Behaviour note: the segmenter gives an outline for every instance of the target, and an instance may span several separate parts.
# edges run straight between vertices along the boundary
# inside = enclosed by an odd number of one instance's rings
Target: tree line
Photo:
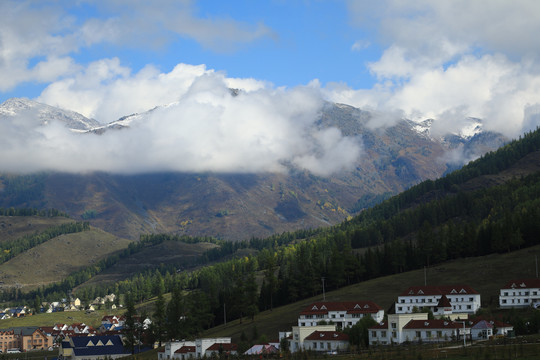
[[[16,208],[12,207],[6,208],[0,207],[0,216],[29,216],[52,217],[65,217],[70,218],[66,213],[53,208],[49,209],[42,209],[42,210],[34,208]]]

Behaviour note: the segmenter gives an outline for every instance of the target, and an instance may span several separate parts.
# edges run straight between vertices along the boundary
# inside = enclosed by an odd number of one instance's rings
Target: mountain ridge
[[[15,207],[57,208],[118,236],[136,239],[142,233],[163,232],[241,240],[254,236],[261,237],[283,232],[336,224],[361,210],[366,206],[405,189],[426,179],[434,179],[463,164],[445,161],[445,156],[454,152],[454,158],[479,156],[475,152],[483,153],[496,148],[508,139],[499,134],[480,132],[468,138],[456,136],[445,143],[430,136],[428,128],[418,132],[418,123],[403,119],[384,127],[376,127],[372,113],[347,105],[326,103],[313,125],[319,129],[337,128],[344,137],[353,138],[361,145],[361,156],[352,169],[327,176],[316,176],[308,171],[288,166],[288,173],[222,173],[210,172],[182,173],[165,171],[131,175],[100,172],[83,173],[42,172],[38,174],[17,175],[0,173],[0,206]],[[108,124],[100,124],[84,129],[71,129],[80,132],[82,136],[96,136],[115,129],[128,130],[132,121],[144,121],[155,108],[146,113],[129,115]],[[28,109],[38,109],[34,117],[41,120],[40,126],[47,126],[44,120],[58,120],[71,127],[70,113],[25,99],[24,118],[28,116]],[[11,113],[0,111],[0,122],[8,116],[16,116],[15,106],[10,105]],[[16,103],[16,99],[10,99],[10,104]],[[86,124],[96,124],[91,119]]]

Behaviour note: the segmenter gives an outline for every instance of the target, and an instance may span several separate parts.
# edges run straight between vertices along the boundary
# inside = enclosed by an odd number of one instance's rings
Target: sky
[[[485,129],[516,137],[540,124],[540,2],[533,0],[413,0],[320,0],[239,0],[223,1],[161,0],[153,1],[131,0],[0,0],[0,104],[11,97],[24,97],[77,112],[103,123],[160,106],[167,106],[129,135],[131,144],[139,144],[146,134],[147,160],[134,167],[135,159],[126,154],[126,139],[102,137],[108,142],[92,144],[78,138],[57,140],[70,135],[46,133],[38,129],[15,129],[16,122],[5,122],[0,140],[9,141],[13,155],[32,139],[41,157],[52,159],[68,148],[73,155],[59,163],[41,160],[50,169],[107,170],[120,167],[130,171],[159,171],[182,156],[183,162],[170,168],[179,171],[278,171],[290,163],[324,176],[348,168],[363,155],[360,140],[344,137],[337,129],[321,132],[310,127],[325,101],[343,103],[376,113],[375,126],[387,126],[404,117],[413,120],[433,119],[433,133],[458,132],[469,117],[481,118]],[[15,168],[0,157],[0,170],[41,170],[36,164]],[[74,167],[88,149],[98,154]],[[164,157],[163,165],[150,169],[151,158]],[[229,87],[241,90],[241,96],[233,97],[226,91]],[[105,160],[113,154],[117,161]],[[14,136],[25,133],[25,139]]]

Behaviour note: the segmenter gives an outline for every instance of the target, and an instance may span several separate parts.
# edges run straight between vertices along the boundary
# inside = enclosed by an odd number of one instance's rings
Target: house
[[[194,341],[174,341],[165,343],[164,349],[158,352],[158,360],[169,360],[173,358],[177,358],[181,360],[189,358],[189,354],[193,354],[193,358],[195,356],[196,350]],[[180,352],[176,355],[177,351],[185,347],[185,349]],[[190,350],[193,348],[193,351]]]
[[[467,333],[467,328],[463,329],[463,325],[459,323],[442,319],[428,319],[424,320],[411,320],[404,326],[402,338],[406,338],[406,341],[421,342],[445,342],[459,339],[460,334]]]
[[[6,353],[8,349],[18,349],[19,347],[19,340],[15,334],[13,329],[7,329],[5,330],[0,330],[0,350],[2,353]]]
[[[2,320],[9,319],[10,317],[8,313],[3,312],[1,313],[0,314],[0,320]]]
[[[131,351],[123,346],[120,336],[115,335],[113,336],[95,336],[73,337],[66,341],[62,341],[59,353],[59,357],[68,360],[94,360],[107,358],[111,359],[131,355]]]
[[[244,352],[244,355],[258,355],[275,354],[279,353],[279,349],[275,346],[271,344],[256,344],[258,345],[253,345],[251,348]]]
[[[207,350],[215,344],[219,344],[217,349],[218,353],[222,349],[228,349],[229,352],[236,354],[236,345],[231,343],[231,337],[223,337],[221,338],[201,338],[194,341],[181,341],[167,342],[164,347],[163,351],[158,352],[158,360],[170,360],[174,358],[180,360],[187,359],[191,357],[196,358],[202,358],[207,354]],[[209,351],[214,353],[215,349]]]
[[[208,349],[209,348],[213,345],[217,343],[222,344],[224,347],[224,344],[230,344],[231,342],[231,338],[229,337],[224,337],[220,338],[205,338],[197,339],[195,340],[196,352],[196,357],[203,357]]]
[[[398,296],[398,300],[395,304],[395,310],[396,314],[401,314],[412,313],[417,309],[422,309],[427,308],[434,313],[449,315],[450,313],[455,314],[473,314],[481,307],[481,299],[480,294],[469,286],[465,285],[449,285],[447,286],[414,286],[410,287]],[[448,303],[441,297],[447,297]]]
[[[474,340],[483,340],[488,339],[492,336],[507,336],[509,332],[513,331],[513,326],[509,324],[496,320],[488,320],[479,318],[468,322],[468,324],[471,328],[471,338]]]
[[[313,348],[313,340],[307,340],[310,336],[316,332],[323,333],[325,339],[329,339],[329,334],[337,333],[335,324],[331,324],[329,325],[301,326],[293,326],[292,329],[291,335],[287,338],[289,342],[289,350],[294,353],[295,352]],[[348,338],[345,344],[344,337],[340,336],[335,342],[331,342],[331,345],[338,345],[340,346],[334,350],[346,350],[348,347]],[[326,340],[325,342],[325,347],[328,345]]]
[[[500,289],[499,302],[500,308],[512,308],[527,307],[531,306],[536,307],[540,307],[540,279],[536,278],[531,279],[522,279],[512,280],[508,282]]]
[[[310,350],[320,352],[331,352],[343,350],[347,349],[349,345],[349,336],[341,332],[333,331],[315,331],[304,339],[304,346],[306,350]]]
[[[195,358],[196,354],[196,348],[194,345],[192,346],[185,345],[180,348],[174,352],[173,358],[176,359],[180,360],[184,360],[188,359]]]
[[[374,345],[381,344],[379,345],[399,344],[405,342],[406,338],[403,335],[403,328],[412,320],[428,320],[428,313],[413,313],[411,314],[389,314],[387,321],[369,328],[369,344]]]
[[[9,349],[18,349],[19,351],[40,350],[44,350],[53,346],[53,337],[49,335],[39,328],[35,327],[17,327],[13,328],[0,330],[0,350],[5,353]]]
[[[237,355],[238,353],[237,348],[237,344],[231,343],[214,343],[205,350],[203,357],[207,358],[216,357],[223,355]]]
[[[27,311],[26,306],[23,307],[11,308],[7,311],[10,317],[15,318],[24,317]]]
[[[322,322],[335,324],[338,329],[341,329],[355,325],[361,319],[365,316],[371,316],[376,322],[381,322],[384,317],[384,310],[374,302],[370,301],[358,301],[354,302],[319,302],[313,303],[306,307],[300,314],[298,318],[298,326],[315,326]]]
[[[370,345],[381,345],[400,344],[404,342],[411,341],[435,342],[448,341],[454,339],[458,339],[464,335],[470,337],[470,327],[463,325],[463,321],[455,321],[444,319],[428,319],[428,313],[414,313],[410,314],[389,314],[386,322],[379,324],[368,329],[369,341]]]

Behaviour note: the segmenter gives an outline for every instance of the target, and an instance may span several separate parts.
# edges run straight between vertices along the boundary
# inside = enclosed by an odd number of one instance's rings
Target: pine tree
[[[160,348],[163,340],[167,337],[166,336],[165,332],[166,328],[165,301],[162,292],[159,292],[157,299],[154,305],[154,309],[152,326],[154,338],[158,341]]]
[[[125,342],[132,355],[135,353],[135,348],[138,342],[137,335],[136,316],[137,314],[134,301],[130,293],[128,293],[126,297],[126,311],[125,315],[124,336]]]

